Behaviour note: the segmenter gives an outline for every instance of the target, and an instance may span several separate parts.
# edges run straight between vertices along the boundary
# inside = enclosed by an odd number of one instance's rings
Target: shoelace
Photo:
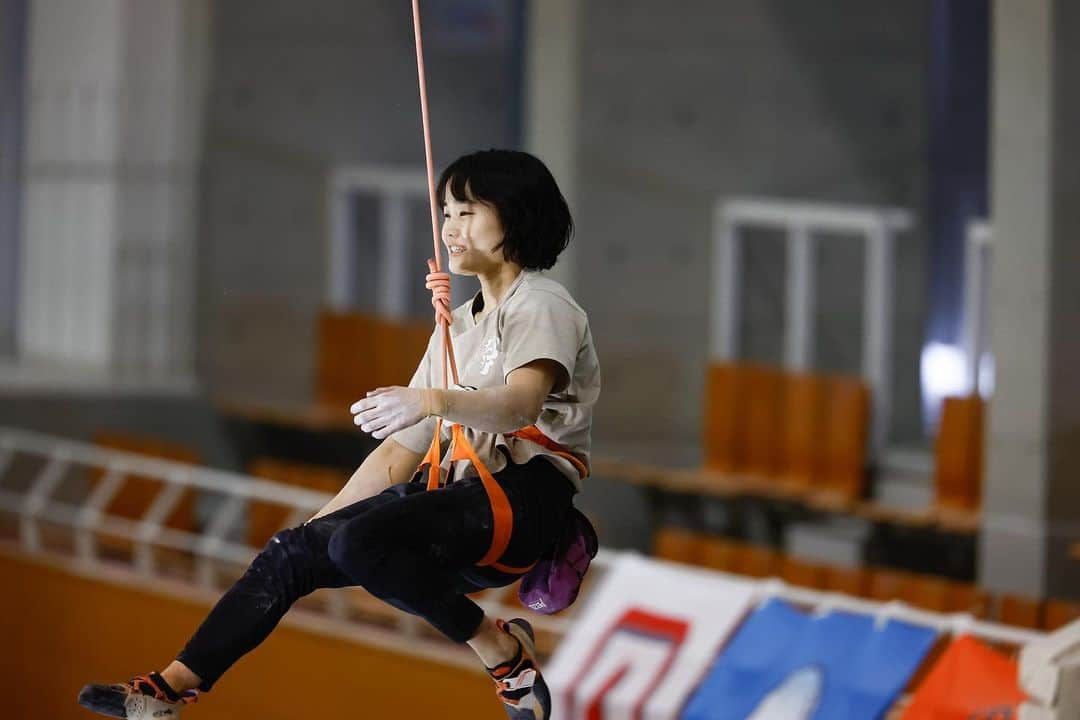
[[[530,688],[535,684],[536,671],[530,662],[527,667],[520,669],[514,676],[496,681],[503,692],[510,692]]]
[[[198,698],[198,694],[193,691],[187,691],[180,694],[177,700],[173,700],[166,694],[164,690],[157,685],[149,675],[142,675],[129,680],[127,684],[133,691],[145,695],[150,694],[156,699],[164,702],[186,704],[191,704],[197,702]],[[150,693],[144,692],[144,688],[149,689]]]

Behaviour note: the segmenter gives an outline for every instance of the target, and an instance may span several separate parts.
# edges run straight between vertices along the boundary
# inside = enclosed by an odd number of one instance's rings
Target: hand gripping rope
[[[431,291],[436,323],[442,329],[442,388],[448,388],[451,376],[455,385],[460,383],[450,330],[452,319],[450,307],[451,289],[450,273],[442,271],[438,213],[420,21],[419,0],[412,0],[413,18],[432,232],[433,236],[434,260],[428,259],[429,272],[426,276],[426,287]],[[532,567],[511,567],[498,562],[507,548],[513,529],[513,514],[507,497],[491,473],[477,455],[460,424],[452,423],[451,441],[448,454],[452,462],[467,460],[473,464],[485,489],[493,514],[493,535],[489,550],[477,564],[513,574],[523,574]],[[534,424],[506,435],[522,438],[538,444],[571,462],[583,478],[588,470],[583,462],[565,448],[544,435]],[[427,491],[437,490],[441,485],[441,433],[444,420],[440,417],[437,421],[433,441],[418,469],[428,468]]]

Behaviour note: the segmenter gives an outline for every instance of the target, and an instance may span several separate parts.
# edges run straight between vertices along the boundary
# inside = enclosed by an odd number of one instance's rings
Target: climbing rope
[[[431,292],[436,325],[441,330],[442,388],[448,389],[452,378],[454,386],[460,384],[450,328],[452,323],[450,274],[442,269],[442,258],[432,147],[420,18],[419,0],[412,0],[413,20],[426,165],[434,255],[434,259],[429,259],[425,285]],[[493,513],[493,536],[489,550],[477,564],[513,574],[523,574],[532,567],[512,567],[498,563],[507,548],[513,529],[513,513],[506,495],[493,476],[478,456],[460,424],[452,423],[448,455],[452,463],[465,460],[470,461],[478,474],[485,489]],[[426,465],[428,474],[427,490],[437,490],[441,485],[441,437],[444,420],[440,417],[437,421],[432,442],[418,469],[422,472]],[[506,434],[536,443],[570,461],[583,478],[588,472],[584,463],[565,448],[548,438],[534,425]]]

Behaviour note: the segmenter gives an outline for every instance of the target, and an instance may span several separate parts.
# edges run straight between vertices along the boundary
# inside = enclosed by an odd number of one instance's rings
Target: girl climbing
[[[227,591],[173,662],[163,669],[115,685],[87,685],[78,697],[81,705],[99,713],[124,718],[170,717],[211,688],[236,661],[260,644],[297,599],[318,589],[358,585],[398,608],[423,618],[453,642],[469,644],[489,671],[509,718],[545,720],[550,716],[551,699],[536,660],[532,630],[526,620],[490,618],[466,594],[513,583],[554,549],[571,517],[572,499],[588,472],[592,411],[600,390],[599,367],[586,314],[563,286],[538,272],[552,267],[572,235],[571,213],[550,172],[537,158],[522,152],[491,150],[463,156],[443,171],[434,193],[443,212],[440,241],[449,254],[449,271],[478,277],[481,291],[459,308],[449,309],[449,276],[431,260],[427,282],[439,322],[409,387],[376,388],[352,406],[356,424],[381,442],[325,508],[301,526],[278,532],[234,586]]]

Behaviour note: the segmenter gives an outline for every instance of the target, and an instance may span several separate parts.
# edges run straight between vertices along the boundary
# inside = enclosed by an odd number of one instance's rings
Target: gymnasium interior
[[[574,605],[550,616],[522,607],[515,585],[474,596],[491,617],[529,617],[558,720],[637,718],[681,720],[1077,720],[1080,712],[1080,258],[1080,4],[1060,0],[419,0],[0,0],[0,548],[4,718],[91,718],[75,701],[80,687],[163,667],[276,531],[302,523],[336,494],[379,442],[355,426],[349,407],[373,388],[408,385],[434,329],[425,276],[433,243],[413,12],[420,9],[434,173],[463,154],[495,147],[528,151],[548,166],[573,212],[575,236],[550,272],[587,312],[602,374],[588,476],[574,502],[595,526],[601,545]],[[276,631],[185,713],[185,718],[498,718],[503,711],[477,658],[424,623],[355,587],[319,590],[295,604]],[[479,290],[474,277],[453,277],[454,307]]]

